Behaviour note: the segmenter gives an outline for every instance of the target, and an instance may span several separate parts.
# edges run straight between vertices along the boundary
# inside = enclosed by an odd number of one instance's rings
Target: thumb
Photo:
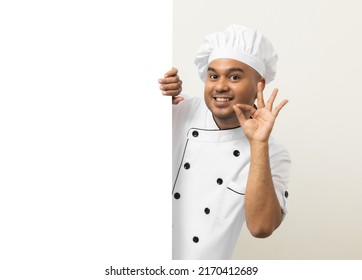
[[[237,105],[233,105],[233,108],[237,118],[241,126],[243,125],[246,120],[245,116],[244,115],[243,111],[241,107],[243,107],[239,104],[235,104]]]
[[[175,96],[177,97],[172,97],[172,103],[173,105],[177,105],[178,104],[184,100],[184,98],[180,96]]]

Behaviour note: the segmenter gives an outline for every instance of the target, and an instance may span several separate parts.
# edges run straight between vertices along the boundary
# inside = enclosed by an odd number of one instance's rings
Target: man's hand
[[[278,106],[273,109],[273,104],[278,93],[278,89],[274,89],[269,99],[266,104],[264,102],[262,84],[258,83],[257,101],[257,105],[258,109],[246,104],[237,104],[233,106],[235,112],[241,126],[244,132],[250,143],[257,142],[267,142],[271,133],[275,121],[280,111],[289,100],[283,100]]]
[[[273,232],[280,224],[282,220],[282,213],[278,199],[275,190],[270,165],[268,140],[279,112],[289,100],[284,100],[277,106],[273,110],[273,104],[277,95],[278,90],[274,89],[269,99],[266,104],[264,103],[262,82],[257,85],[257,109],[252,106],[244,104],[237,104],[233,107],[239,122],[244,132],[250,143],[250,165],[248,178],[244,201],[246,224],[249,230],[254,237],[263,238],[270,236]]]
[[[182,90],[182,82],[179,77],[177,68],[173,68],[166,73],[165,72],[164,78],[159,79],[158,81],[160,85],[160,89],[162,90],[162,94],[166,96],[172,96],[172,104],[176,105],[184,99],[183,97],[179,96]]]

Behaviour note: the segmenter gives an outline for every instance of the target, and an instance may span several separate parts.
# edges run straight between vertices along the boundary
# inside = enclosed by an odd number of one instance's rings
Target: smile
[[[231,98],[223,97],[214,97],[214,99],[218,102],[227,102],[231,100]]]

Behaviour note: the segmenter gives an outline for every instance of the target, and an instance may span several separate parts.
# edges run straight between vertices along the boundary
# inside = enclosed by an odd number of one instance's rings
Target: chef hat
[[[274,79],[276,74],[276,65],[278,57],[270,41],[262,34],[256,30],[248,27],[237,25],[230,25],[224,32],[217,32],[206,35],[202,44],[199,49],[194,62],[198,69],[200,78],[205,81],[209,63],[214,60],[220,58],[228,58],[238,60],[248,65],[257,71],[266,81],[268,83]]]

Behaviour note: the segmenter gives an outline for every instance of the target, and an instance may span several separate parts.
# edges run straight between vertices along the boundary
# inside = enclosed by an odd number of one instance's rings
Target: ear
[[[258,83],[261,82],[262,84],[262,90],[264,91],[266,83],[265,78],[261,77],[260,77],[258,81]]]
[[[265,78],[264,78],[259,75],[258,79],[257,77],[256,86],[256,90],[255,88],[256,93],[254,98],[255,100],[257,99],[258,85],[260,82],[262,85],[262,91],[264,91],[266,83]]]

